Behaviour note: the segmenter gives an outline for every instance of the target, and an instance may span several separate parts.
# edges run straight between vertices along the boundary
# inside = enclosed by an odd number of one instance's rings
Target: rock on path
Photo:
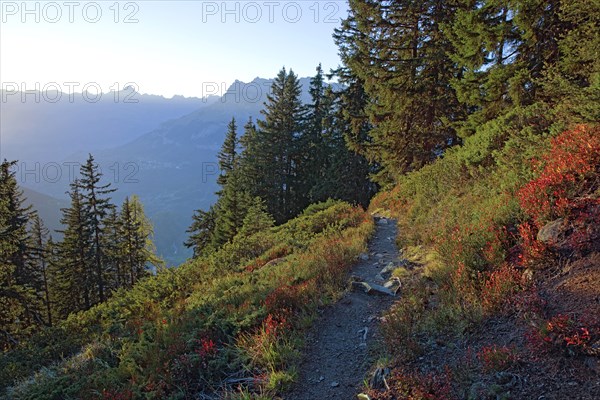
[[[374,360],[369,357],[369,351],[380,338],[378,327],[378,318],[384,310],[388,309],[394,300],[392,296],[373,296],[359,290],[346,293],[340,301],[324,310],[309,333],[304,354],[304,360],[300,367],[298,381],[292,390],[282,397],[287,400],[342,399],[356,399],[356,395],[361,391],[364,379]],[[376,217],[376,232],[369,244],[370,255],[380,255],[385,264],[391,262],[398,263],[398,252],[394,240],[388,240],[389,237],[396,237],[396,221]],[[362,257],[351,271],[351,275],[367,282],[375,282],[382,266]]]

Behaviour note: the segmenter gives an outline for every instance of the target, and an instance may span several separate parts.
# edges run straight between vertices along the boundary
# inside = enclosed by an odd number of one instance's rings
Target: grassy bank
[[[209,397],[215,394],[232,398],[273,398],[278,391],[285,388],[295,378],[295,367],[302,344],[302,333],[310,324],[318,307],[333,300],[345,285],[345,274],[360,252],[365,250],[366,242],[373,229],[372,219],[362,210],[337,201],[312,206],[301,216],[283,225],[249,236],[239,236],[220,250],[206,257],[190,261],[179,267],[143,281],[131,290],[119,292],[107,302],[88,311],[71,316],[62,326],[46,332],[30,342],[27,348],[19,348],[2,358],[2,383],[7,386],[18,380],[5,394],[12,399],[55,399],[76,398],[99,399],[185,399]]]
[[[554,393],[565,394],[580,391],[584,396],[592,396],[595,368],[587,366],[597,363],[600,328],[598,304],[594,299],[599,295],[600,190],[600,129],[592,126],[576,126],[556,134],[526,122],[518,114],[483,126],[461,146],[453,149],[435,163],[399,179],[399,184],[377,196],[370,207],[391,213],[399,222],[399,244],[412,267],[410,277],[406,278],[403,296],[386,317],[384,329],[395,369],[390,378],[390,390],[370,390],[373,399],[487,398],[536,398],[545,392],[534,385],[553,387]],[[549,381],[552,374],[559,374],[558,383]],[[570,373],[560,372],[567,363]]]

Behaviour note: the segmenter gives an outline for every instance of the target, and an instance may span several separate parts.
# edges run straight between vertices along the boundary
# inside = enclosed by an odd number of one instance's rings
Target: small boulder
[[[360,259],[364,261],[370,260],[369,259],[369,255],[365,253],[361,253],[359,256]]]
[[[379,275],[383,277],[385,279],[389,278],[394,270],[396,269],[396,266],[391,262],[390,262],[380,271]]]
[[[361,290],[364,292],[368,294],[371,293],[372,289],[370,285],[368,283],[361,281],[352,281],[352,290]]]
[[[540,229],[537,235],[537,240],[547,245],[556,245],[564,239],[565,231],[565,222],[562,217],[547,224]]]
[[[396,296],[396,292],[383,286],[375,284],[370,284],[371,291],[367,293],[369,293],[380,294],[392,296]]]

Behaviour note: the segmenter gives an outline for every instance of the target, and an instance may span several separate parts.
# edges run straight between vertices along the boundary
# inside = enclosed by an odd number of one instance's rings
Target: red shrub
[[[516,293],[522,289],[521,278],[521,273],[511,266],[505,263],[496,270],[489,274],[483,286],[481,294],[482,304],[486,310],[493,311],[502,305]]]
[[[518,229],[522,242],[520,249],[519,260],[519,264],[523,266],[529,266],[538,262],[543,256],[546,250],[545,245],[536,239],[537,229],[528,222],[524,222],[518,226]]]
[[[277,288],[266,297],[265,302],[265,306],[268,313],[279,314],[283,312],[300,311],[309,306],[314,290],[314,280],[310,280],[299,284],[293,285],[283,285]]]
[[[491,345],[483,347],[481,351],[477,355],[478,359],[482,362],[484,371],[489,372],[497,372],[507,370],[518,362],[519,358],[514,348],[510,348],[506,346]]]
[[[564,215],[568,212],[574,199],[594,190],[597,183],[594,179],[600,172],[600,128],[581,125],[572,130],[564,132],[551,141],[551,149],[535,166],[538,174],[537,178],[532,180],[519,190],[517,196],[522,209],[531,217],[539,229],[545,222]]]
[[[542,352],[546,352],[555,350],[564,351],[571,355],[582,354],[590,354],[594,351],[593,347],[596,340],[600,339],[600,325],[596,322],[587,322],[590,324],[586,324],[581,320],[576,320],[566,315],[559,314],[544,322],[539,329],[533,331],[528,333],[527,338],[534,350]]]
[[[277,338],[281,332],[287,330],[287,321],[285,317],[281,316],[275,316],[269,313],[263,322],[264,332],[266,336],[273,338]]]
[[[412,373],[407,373],[399,369],[393,371],[391,375],[387,380],[390,389],[386,391],[369,390],[368,395],[374,400],[442,400],[451,398],[451,394],[450,377],[448,372],[438,375],[423,375]]]

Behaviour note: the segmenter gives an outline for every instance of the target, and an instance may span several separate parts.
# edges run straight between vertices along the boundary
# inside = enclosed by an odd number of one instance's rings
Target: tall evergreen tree
[[[450,43],[441,32],[442,25],[452,20],[453,9],[448,2],[433,0],[417,2],[405,0],[400,1],[350,0],[350,14],[334,35],[344,64],[360,81],[369,99],[365,109],[373,128],[368,134],[372,139],[361,143],[363,155],[382,166],[384,172],[374,177],[381,183],[392,183],[396,174],[419,168],[439,155],[448,146],[456,143],[456,133],[451,123],[462,118],[465,110],[458,100],[450,84],[459,73],[454,62],[449,58]]]
[[[230,175],[227,182],[215,207],[216,213],[215,226],[213,234],[213,246],[218,247],[231,240],[237,234],[243,223],[243,220],[248,208],[250,198],[248,192],[245,191],[241,183],[240,173],[236,168]]]
[[[79,180],[75,179],[70,185],[71,189],[69,193],[71,202],[70,207],[61,209],[63,215],[60,222],[66,228],[58,233],[63,233],[63,240],[57,245],[57,261],[52,267],[54,278],[52,282],[51,291],[55,300],[56,312],[61,318],[65,318],[72,312],[88,309],[97,302],[95,286],[96,281],[93,276],[93,258],[90,251],[93,241],[93,233],[88,223],[87,212],[81,192]]]
[[[33,281],[34,275],[29,261],[31,257],[27,227],[31,214],[31,207],[25,207],[22,192],[19,188],[13,168],[17,162],[9,162],[5,160],[0,166],[0,347],[4,349],[18,344],[21,338],[28,336],[36,327],[44,324],[40,309],[40,304]]]
[[[366,158],[347,147],[346,135],[351,129],[351,123],[343,112],[343,93],[335,93],[331,88],[327,88],[325,94],[325,102],[329,104],[330,109],[323,123],[325,133],[323,146],[327,151],[327,157],[325,161],[323,172],[313,190],[315,197],[312,201],[323,201],[329,198],[339,199],[355,204],[360,204],[366,207],[377,190],[377,185],[371,181],[370,176],[378,170],[369,164]]]
[[[27,227],[32,214],[31,210],[31,206],[24,206],[23,192],[19,187],[12,168],[16,165],[16,161],[9,162],[5,160],[0,166],[0,196],[5,202],[5,212],[3,220],[3,238],[7,252],[3,254],[6,261],[15,267],[15,275],[16,283],[22,285],[32,281],[31,272],[28,267],[28,244],[29,238]]]
[[[116,207],[112,207],[108,212],[103,222],[104,228],[102,239],[104,269],[107,277],[107,288],[112,291],[127,285],[128,281],[126,275],[124,263],[123,244],[124,238],[122,232],[122,221]]]
[[[236,167],[238,155],[238,148],[237,125],[234,117],[227,126],[227,131],[224,142],[218,155],[219,165],[221,173],[216,182],[223,188],[224,188],[230,175]]]
[[[288,72],[283,67],[273,83],[264,108],[261,112],[266,119],[258,121],[258,130],[255,143],[251,146],[253,153],[249,155],[257,164],[257,169],[262,172],[261,179],[252,190],[251,194],[263,198],[267,203],[268,208],[278,222],[283,222],[296,214],[307,205],[306,194],[302,192],[301,187],[302,151],[298,148],[303,131],[303,122],[305,118],[305,110],[300,100],[301,88],[297,77],[292,71]]]
[[[311,103],[306,106],[307,110],[305,130],[302,141],[301,147],[303,151],[303,167],[300,174],[301,180],[301,190],[308,194],[308,201],[311,203],[320,200],[320,195],[315,192],[315,188],[320,184],[325,173],[329,150],[323,137],[327,134],[325,124],[328,119],[331,115],[331,104],[330,98],[325,96],[326,87],[322,68],[320,63],[316,70],[316,74],[310,81],[309,93],[311,97]]]
[[[125,199],[121,209],[120,220],[120,224],[122,240],[120,244],[122,250],[119,252],[122,257],[121,267],[126,279],[123,279],[123,285],[127,287],[131,287],[138,281],[144,277],[149,275],[148,266],[152,265],[159,268],[163,262],[156,256],[154,244],[151,239],[153,234],[153,228],[151,223],[145,215],[142,204],[136,195]]]
[[[257,196],[265,197],[268,193],[261,184],[265,169],[267,167],[268,161],[261,152],[261,145],[257,128],[251,117],[244,126],[244,132],[239,141],[241,146],[241,152],[239,157],[240,167],[240,175],[239,173],[240,182],[245,189]]]
[[[218,156],[221,174],[217,182],[221,185],[221,189],[217,194],[220,198],[215,206],[216,214],[214,230],[212,234],[212,243],[213,247],[219,247],[232,239],[237,233],[242,224],[245,213],[248,206],[248,195],[241,178],[240,163],[237,146],[238,148],[237,128],[235,119],[232,119],[228,126],[226,137]]]
[[[102,238],[104,227],[103,221],[114,206],[110,201],[109,194],[116,190],[110,188],[110,183],[104,185],[100,185],[101,173],[98,166],[94,161],[94,157],[90,154],[85,164],[81,166],[80,172],[81,178],[79,183],[81,189],[83,204],[85,212],[86,224],[92,235],[92,244],[91,248],[92,260],[94,268],[94,277],[97,287],[99,302],[105,301],[107,294],[105,285],[106,273],[103,267],[103,263],[104,251],[101,238]]]
[[[50,279],[48,257],[49,246],[48,243],[50,239],[49,231],[45,226],[42,220],[37,213],[34,213],[31,219],[30,245],[30,260],[29,260],[34,278],[34,283],[36,292],[41,302],[44,306],[46,313],[46,324],[51,326],[53,322],[52,315],[52,309],[50,295]]]

